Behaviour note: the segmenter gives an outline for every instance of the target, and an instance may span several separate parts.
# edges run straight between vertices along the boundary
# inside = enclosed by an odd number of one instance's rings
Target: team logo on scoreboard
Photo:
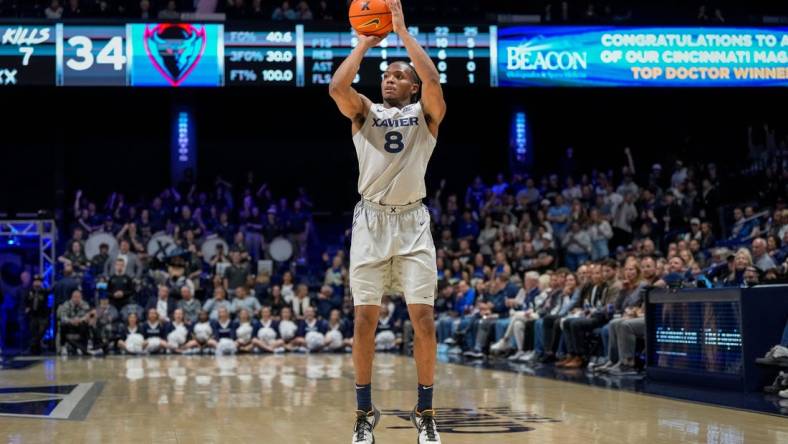
[[[145,50],[151,62],[156,69],[172,86],[177,87],[185,80],[197,65],[202,57],[206,47],[206,33],[204,27],[196,27],[190,24],[159,24],[152,27],[146,26],[143,37]]]

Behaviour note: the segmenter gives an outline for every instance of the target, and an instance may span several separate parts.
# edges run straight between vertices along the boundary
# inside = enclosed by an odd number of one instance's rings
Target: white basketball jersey
[[[429,160],[436,144],[436,140],[429,130],[420,102],[400,108],[386,108],[380,104],[373,104],[363,126],[353,137],[359,163],[358,191],[362,198],[375,203],[387,205],[403,205],[421,200],[426,197],[425,175]]]

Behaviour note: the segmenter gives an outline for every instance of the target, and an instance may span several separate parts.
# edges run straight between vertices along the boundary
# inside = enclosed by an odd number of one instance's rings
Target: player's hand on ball
[[[382,40],[381,38],[376,36],[358,35],[359,44],[367,48],[372,48],[378,45]]]
[[[405,24],[404,17],[400,0],[386,0],[386,3],[391,11],[392,15],[392,20],[393,30],[397,35],[403,32],[407,32],[407,28]]]

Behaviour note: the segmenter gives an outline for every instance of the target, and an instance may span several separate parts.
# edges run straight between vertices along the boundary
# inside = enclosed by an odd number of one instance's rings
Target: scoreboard
[[[490,86],[490,29],[496,27],[470,26],[410,26],[409,31],[432,58],[439,72],[441,83],[452,85]],[[358,39],[352,31],[326,32],[305,32],[304,39],[304,57],[306,81],[310,84],[328,84],[334,71],[358,43]],[[409,60],[406,50],[397,34],[390,34],[376,47],[369,50],[355,82],[365,86],[380,84],[381,74],[387,69],[388,63],[399,60]]]
[[[205,23],[148,23],[91,25],[60,23],[48,25],[0,24],[0,86],[21,85],[66,86],[112,86],[205,87],[274,85],[304,87],[329,84],[333,73],[359,42],[352,29],[337,26],[292,24],[252,25]],[[496,26],[485,25],[412,26],[408,29],[430,55],[439,71],[441,84],[463,86],[491,86],[491,72],[496,66],[489,61],[494,53]],[[355,83],[365,86],[378,85],[389,62],[410,59],[400,39],[393,33],[368,52]]]
[[[409,26],[409,31],[433,60],[443,85],[466,87],[780,87],[788,87],[788,27],[684,28],[578,26],[526,26],[486,24],[434,25]],[[0,85],[203,87],[259,87],[265,85],[295,87],[324,86],[331,82],[334,71],[358,44],[358,38],[351,28],[323,23],[194,23],[12,24],[0,21]],[[399,37],[392,32],[367,54],[353,83],[366,87],[378,86],[389,62],[410,59]]]
[[[56,77],[57,58],[62,52],[61,48],[62,40],[57,37],[55,26],[6,26],[0,25],[0,86],[17,85],[54,85]]]

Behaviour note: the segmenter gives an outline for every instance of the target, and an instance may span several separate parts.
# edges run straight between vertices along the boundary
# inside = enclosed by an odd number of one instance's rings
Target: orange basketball
[[[391,11],[384,0],[352,0],[349,10],[349,18],[351,26],[355,29],[358,34],[373,36],[384,37],[393,30]]]

